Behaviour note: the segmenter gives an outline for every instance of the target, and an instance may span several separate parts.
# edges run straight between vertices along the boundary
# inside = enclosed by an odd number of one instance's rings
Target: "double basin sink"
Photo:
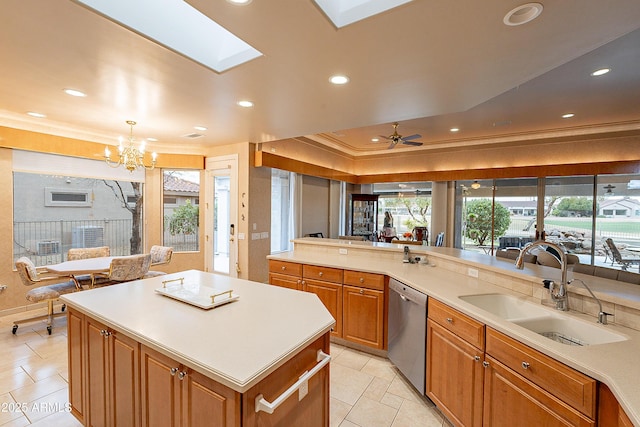
[[[464,301],[496,316],[553,340],[568,345],[593,345],[610,343],[627,340],[625,336],[606,329],[606,327],[593,322],[589,322],[562,314],[557,311],[529,301],[524,298],[505,294],[480,294],[476,295],[459,296]]]

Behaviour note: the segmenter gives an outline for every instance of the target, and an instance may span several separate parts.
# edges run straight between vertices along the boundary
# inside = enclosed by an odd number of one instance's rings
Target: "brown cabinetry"
[[[427,329],[427,352],[426,393],[455,426],[505,426],[521,425],[525,419],[527,425],[594,427],[596,414],[596,381],[553,359],[479,322],[432,298],[429,302]]]
[[[458,426],[482,426],[482,418],[484,369],[484,325],[430,297],[428,305],[427,340],[426,393],[449,419]]]
[[[633,427],[633,424],[608,387],[604,384],[600,383],[598,386],[598,427]]]
[[[145,346],[141,346],[141,377],[142,425],[150,427],[174,426],[178,425],[189,426],[215,425],[224,426],[240,426],[240,401],[239,394],[228,388],[178,363],[166,356]]]
[[[386,349],[386,317],[387,279],[385,275],[306,264],[300,264],[278,260],[269,260],[269,270],[270,284],[315,293],[337,322],[330,334],[335,337],[377,349]]]

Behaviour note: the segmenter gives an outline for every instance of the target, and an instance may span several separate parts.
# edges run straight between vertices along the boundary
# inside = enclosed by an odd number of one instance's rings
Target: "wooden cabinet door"
[[[342,330],[343,288],[341,284],[332,283],[309,279],[303,279],[303,290],[309,292],[316,294],[336,321],[336,323],[331,333],[333,336],[342,337]]]
[[[301,278],[294,276],[276,273],[269,273],[269,283],[272,285],[283,287],[296,290],[302,290]]]
[[[490,356],[486,356],[488,366],[485,373],[484,416],[484,425],[495,427],[509,427],[517,425],[525,425],[552,427],[564,427],[573,426],[582,427],[595,426],[595,422],[569,406],[557,398],[511,370]]]
[[[482,364],[483,358],[483,352],[460,338],[429,318],[427,324],[426,389],[426,394],[453,423],[458,426],[482,426],[482,417],[484,369]]]
[[[383,349],[384,343],[383,330],[384,332],[384,292],[380,291],[351,286],[343,285],[343,337],[348,340],[369,346],[379,349]]]
[[[180,426],[180,409],[181,401],[179,373],[181,367],[170,358],[142,345],[140,351],[141,403],[142,411],[141,415],[142,425],[148,427]]]
[[[182,402],[183,426],[188,427],[208,426],[239,427],[241,418],[240,413],[240,405],[241,399],[239,394],[201,374],[188,369],[182,380]]]
[[[86,337],[87,341],[86,354],[86,368],[87,406],[88,410],[87,415],[87,425],[93,427],[108,426],[108,417],[107,412],[109,405],[108,398],[109,394],[108,369],[108,338],[105,336],[107,328],[102,324],[88,317],[86,317]]]
[[[139,384],[139,344],[134,340],[118,332],[111,332],[108,341],[110,394],[109,398],[110,406],[109,410],[110,420],[109,424],[116,426],[136,426],[140,425]]]
[[[85,363],[83,351],[85,347],[84,316],[80,313],[76,312],[72,309],[68,309],[67,315],[68,343],[69,389],[69,398],[71,406],[71,412],[80,422],[84,424],[85,418],[84,407],[84,369]]]

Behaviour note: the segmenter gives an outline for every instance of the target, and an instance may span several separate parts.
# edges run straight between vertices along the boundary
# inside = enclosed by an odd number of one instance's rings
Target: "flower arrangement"
[[[411,232],[405,232],[404,234],[403,232],[403,237],[407,239],[413,238],[411,237],[413,236]]]

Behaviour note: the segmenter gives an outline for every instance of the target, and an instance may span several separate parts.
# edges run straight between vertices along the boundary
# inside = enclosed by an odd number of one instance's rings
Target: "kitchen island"
[[[84,425],[226,425],[230,426],[286,423],[294,426],[299,419],[312,420],[319,426],[329,425],[329,332],[335,321],[315,295],[271,287],[267,285],[193,270],[182,272],[66,295],[62,299],[68,307],[69,389],[72,412]],[[230,291],[239,299],[211,309],[204,309],[160,294],[155,290],[163,288],[163,281],[169,286],[204,286],[221,291]]]

